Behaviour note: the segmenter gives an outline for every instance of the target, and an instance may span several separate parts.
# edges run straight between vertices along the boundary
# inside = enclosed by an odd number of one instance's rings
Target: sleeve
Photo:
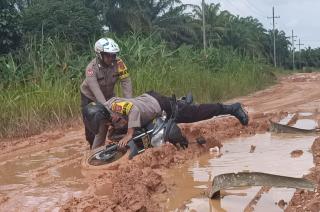
[[[132,98],[133,91],[132,90],[132,85],[131,78],[129,77],[126,78],[121,80],[120,83],[122,88],[123,96],[126,98]]]
[[[120,83],[122,88],[123,96],[126,98],[132,98],[132,84],[131,79],[127,70],[127,68],[123,61],[119,58],[117,60],[117,70],[119,75]]]
[[[97,101],[101,103],[101,104],[105,104],[106,102],[106,100],[102,92],[98,83],[98,82],[96,74],[96,70],[94,68],[89,66],[86,70],[86,81],[90,89],[94,95]]]
[[[128,115],[128,128],[136,128],[141,127],[141,120],[140,113],[139,109],[135,106],[133,106],[130,111]]]

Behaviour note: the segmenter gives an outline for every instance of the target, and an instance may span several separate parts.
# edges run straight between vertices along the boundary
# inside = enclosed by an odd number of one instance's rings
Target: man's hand
[[[120,148],[124,148],[132,138],[134,133],[134,128],[128,128],[128,130],[126,136],[125,136],[120,140],[118,145],[119,145]]]
[[[127,145],[131,138],[130,138],[127,136],[126,136],[120,140],[118,144],[120,148],[123,148]]]

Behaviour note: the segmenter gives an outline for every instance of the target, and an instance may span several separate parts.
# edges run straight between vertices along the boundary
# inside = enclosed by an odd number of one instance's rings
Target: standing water
[[[63,146],[55,147],[45,150],[25,153],[25,154],[5,160],[0,163],[0,196],[1,206],[0,211],[25,211],[58,211],[61,203],[67,201],[70,197],[78,195],[89,186],[84,182],[80,164],[82,155],[81,152],[85,151],[84,147],[80,144],[78,139],[69,139]]]
[[[214,153],[210,153],[206,154],[189,164],[175,169],[168,172],[168,182],[175,185],[166,204],[166,210],[171,211],[242,211],[248,208],[250,201],[252,201],[259,191],[262,193],[261,197],[254,206],[255,211],[282,211],[286,204],[276,204],[279,202],[287,203],[292,197],[296,189],[279,188],[263,189],[266,191],[261,192],[261,187],[249,187],[232,190],[228,190],[222,191],[222,197],[218,200],[212,200],[208,198],[206,193],[211,186],[214,177],[220,174],[243,172],[259,172],[294,177],[301,177],[309,172],[309,170],[313,165],[313,159],[310,148],[316,136],[290,135],[286,134],[276,135],[269,133],[265,133],[246,138],[237,138],[225,142],[223,147],[220,151],[221,155]],[[291,152],[295,150],[302,150],[303,154],[299,157],[292,157]]]

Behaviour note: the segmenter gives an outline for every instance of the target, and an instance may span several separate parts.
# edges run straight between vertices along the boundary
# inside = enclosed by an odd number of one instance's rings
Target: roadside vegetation
[[[271,32],[264,29],[257,19],[250,17],[242,18],[220,10],[220,5],[210,4],[205,7],[208,44],[206,52],[202,50],[201,10],[198,6],[184,5],[176,0],[166,0],[150,1],[146,0],[134,1],[117,0],[113,1],[91,1],[69,0],[65,1],[33,0],[6,0],[0,2],[0,30],[1,34],[0,51],[0,138],[19,136],[28,136],[45,130],[80,122],[80,94],[79,87],[84,77],[84,70],[88,62],[94,57],[93,46],[96,39],[102,36],[113,37],[121,47],[121,56],[127,65],[133,80],[135,96],[149,90],[155,90],[168,95],[174,93],[180,96],[191,90],[197,102],[221,101],[260,89],[275,82],[275,74],[278,70],[272,68],[272,51]],[[283,31],[277,32],[279,65],[284,68],[290,68],[290,58],[289,43]],[[316,50],[309,49],[307,56],[314,66],[318,67]],[[118,88],[116,93],[121,94]]]

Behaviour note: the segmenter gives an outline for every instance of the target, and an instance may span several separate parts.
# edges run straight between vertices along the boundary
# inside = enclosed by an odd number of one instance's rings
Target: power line
[[[273,19],[273,41],[274,57],[274,67],[276,67],[276,49],[275,34],[275,18],[280,18],[280,16],[275,16],[274,13],[274,7],[272,7],[272,15],[273,13],[272,17],[266,17],[269,19],[273,18],[271,19]]]
[[[310,44],[317,45],[316,49],[317,48],[319,48],[320,46],[320,41],[312,40],[305,40],[303,41],[307,44],[304,45],[308,46],[309,45],[310,47]]]
[[[262,15],[256,11],[252,9],[254,8],[252,7],[251,7],[247,1],[243,1],[248,9],[250,9],[251,12],[255,15],[261,18],[262,17],[264,16]]]
[[[236,11],[242,13],[244,12],[242,11],[240,11],[238,7],[233,4],[232,1],[227,0],[223,1],[228,4],[230,6]]]
[[[266,18],[268,16],[263,12],[262,12],[258,9],[252,4],[247,0],[244,0],[245,4],[247,5],[249,9],[257,15],[262,18]]]
[[[253,3],[248,1],[249,0],[245,0],[248,4],[252,6],[255,10],[262,14],[263,14],[264,17],[268,16],[266,14],[265,16],[265,11],[263,11],[260,9],[258,8],[260,7],[258,7],[254,4]]]

